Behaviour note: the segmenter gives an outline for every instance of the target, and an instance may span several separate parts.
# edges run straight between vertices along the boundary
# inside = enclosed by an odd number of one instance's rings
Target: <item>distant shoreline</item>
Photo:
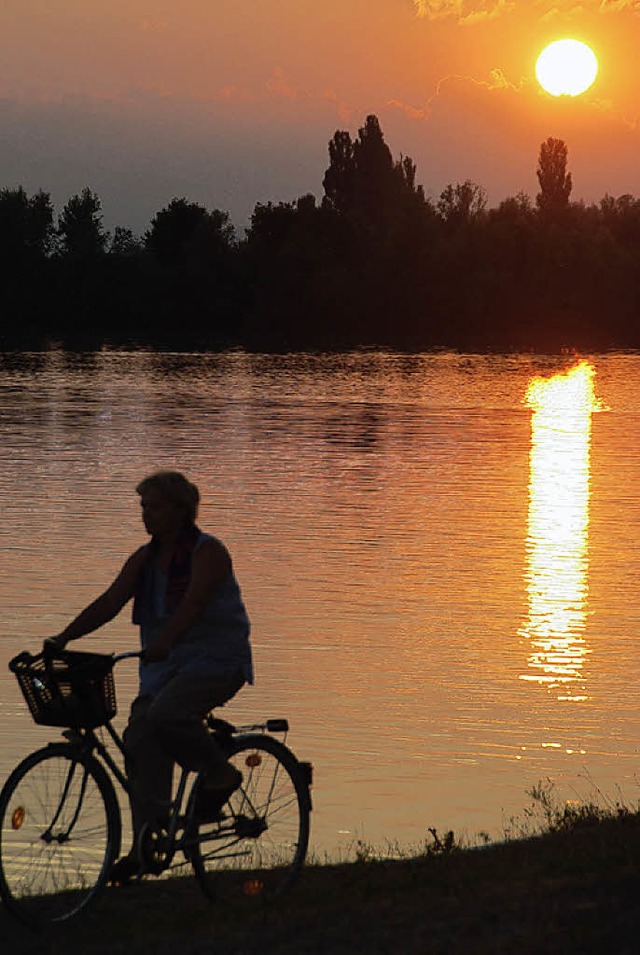
[[[427,197],[410,156],[392,157],[376,116],[370,114],[355,139],[338,129],[329,144],[329,165],[323,179],[324,196],[304,195],[292,201],[257,203],[243,238],[238,238],[227,212],[176,197],[154,215],[143,237],[117,226],[110,236],[103,227],[101,199],[88,188],[71,197],[57,218],[50,195],[41,190],[30,197],[22,187],[0,190],[0,260],[3,265],[4,326],[0,335],[0,349],[34,349],[56,341],[67,349],[94,350],[104,347],[149,347],[164,350],[214,351],[237,346],[252,351],[342,350],[374,346],[413,352],[441,348],[473,352],[560,354],[574,349],[585,353],[640,348],[640,200],[630,195],[603,197],[597,205],[570,201],[572,181],[565,142],[551,137],[541,144],[537,172],[540,190],[534,199],[521,192],[488,209],[485,189],[469,180],[448,185],[436,201]]]

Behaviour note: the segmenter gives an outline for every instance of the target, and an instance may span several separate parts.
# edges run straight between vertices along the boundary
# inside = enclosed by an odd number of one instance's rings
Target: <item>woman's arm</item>
[[[75,640],[96,630],[114,618],[134,594],[139,574],[144,564],[145,559],[144,548],[140,548],[127,560],[119,574],[107,590],[88,606],[59,634],[46,640],[47,644],[52,644],[62,650],[69,641]]]

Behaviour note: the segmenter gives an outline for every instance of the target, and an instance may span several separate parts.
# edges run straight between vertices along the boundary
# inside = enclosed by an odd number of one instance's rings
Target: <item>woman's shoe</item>
[[[228,763],[223,777],[211,780],[206,775],[197,793],[195,803],[195,815],[199,822],[216,822],[224,819],[223,807],[230,797],[240,786],[243,780],[242,773]]]
[[[129,885],[142,874],[142,867],[140,862],[134,855],[127,855],[115,862],[111,869],[109,876],[109,884],[114,887],[125,887]]]

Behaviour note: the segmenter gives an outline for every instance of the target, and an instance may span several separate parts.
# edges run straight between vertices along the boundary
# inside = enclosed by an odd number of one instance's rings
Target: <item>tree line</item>
[[[572,181],[565,142],[551,137],[541,144],[537,168],[539,191],[533,200],[522,192],[489,209],[484,189],[470,180],[448,185],[436,200],[426,196],[410,156],[392,157],[376,116],[369,116],[355,138],[341,130],[331,138],[321,200],[309,194],[288,202],[257,204],[244,235],[238,238],[228,213],[177,197],[155,215],[143,237],[122,226],[107,234],[99,197],[88,188],[69,199],[58,217],[46,191],[29,196],[22,187],[0,190],[0,261],[4,266],[4,318],[0,332],[0,349],[39,348],[54,343],[73,349],[131,346],[212,350],[238,346],[253,350],[338,349],[373,345],[412,350],[451,348],[469,351],[588,351],[640,347],[640,201],[629,195],[604,197],[597,205],[571,201]]]

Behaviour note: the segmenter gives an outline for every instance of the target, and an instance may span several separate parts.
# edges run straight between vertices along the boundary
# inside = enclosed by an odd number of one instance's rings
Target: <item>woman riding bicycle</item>
[[[114,866],[112,881],[125,882],[139,872],[138,837],[144,823],[161,827],[170,807],[173,761],[190,770],[207,770],[206,787],[200,791],[197,809],[203,818],[214,818],[227,797],[241,784],[242,774],[227,762],[203,723],[207,712],[228,702],[245,683],[253,683],[249,621],[227,549],[218,539],[201,531],[195,524],[200,497],[198,488],[177,471],[160,471],[145,478],[136,488],[141,500],[143,523],[152,540],[131,555],[110,587],[81,612],[61,633],[44,641],[59,648],[93,631],[114,618],[129,600],[133,599],[133,622],[139,625],[144,656],[140,666],[140,691],[133,702],[124,738],[127,754],[127,772],[132,784],[131,801],[134,840],[131,851]]]

